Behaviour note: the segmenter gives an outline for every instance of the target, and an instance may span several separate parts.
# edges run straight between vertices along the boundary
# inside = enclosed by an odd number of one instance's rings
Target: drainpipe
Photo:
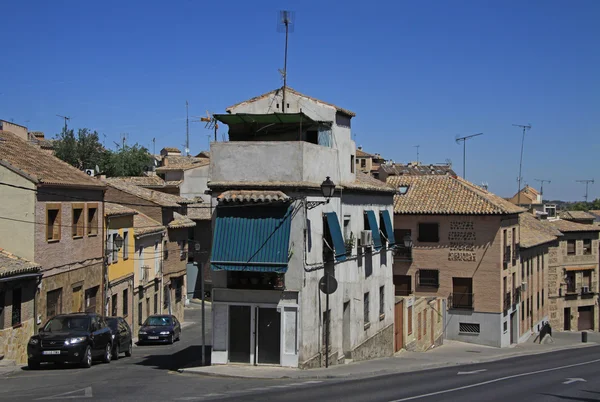
[[[102,223],[103,221],[102,230],[102,262],[103,266],[102,273],[102,277],[104,282],[103,287],[103,297],[102,301],[103,305],[104,315],[108,317],[108,305],[107,301],[108,293],[108,265],[107,261],[106,237],[106,228],[110,223],[110,218],[106,218],[106,222],[104,225],[104,212],[105,204],[103,201],[102,206]]]

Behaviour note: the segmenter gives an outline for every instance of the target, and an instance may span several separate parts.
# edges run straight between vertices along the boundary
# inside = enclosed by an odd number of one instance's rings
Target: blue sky
[[[106,146],[114,146],[121,133],[128,133],[128,141],[151,147],[155,136],[157,150],[167,145],[181,148],[185,140],[185,100],[190,102],[190,115],[204,115],[206,110],[223,113],[226,106],[281,86],[278,68],[282,68],[284,36],[277,32],[277,10],[295,10],[295,32],[291,34],[288,67],[289,85],[297,90],[357,112],[353,125],[356,142],[367,151],[401,162],[417,159],[415,145],[420,145],[420,160],[431,164],[451,159],[458,173],[462,175],[462,147],[454,142],[455,136],[485,132],[467,144],[467,178],[475,183],[488,182],[491,190],[505,197],[516,192],[521,132],[511,124],[533,124],[526,137],[523,175],[525,182],[537,186],[536,178],[553,180],[545,186],[545,198],[582,199],[584,188],[576,179],[598,179],[590,188],[590,199],[600,197],[600,176],[598,170],[600,115],[600,1],[560,1],[346,1],[337,5],[332,1],[248,1],[211,2],[186,0],[172,1],[23,1],[3,3],[0,36],[3,60],[0,66],[0,116],[52,136],[60,131],[63,122],[55,114],[72,115],[71,127],[90,127],[106,135]],[[208,132],[201,123],[191,123],[191,152],[207,149]]]

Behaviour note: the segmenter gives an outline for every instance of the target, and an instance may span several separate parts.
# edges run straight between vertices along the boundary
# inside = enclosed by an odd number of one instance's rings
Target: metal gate
[[[396,352],[403,348],[403,301],[401,300],[395,304],[395,320],[394,324],[395,338],[395,350]]]
[[[578,330],[593,330],[594,326],[593,311],[593,306],[582,306],[578,308],[579,317],[578,315]]]

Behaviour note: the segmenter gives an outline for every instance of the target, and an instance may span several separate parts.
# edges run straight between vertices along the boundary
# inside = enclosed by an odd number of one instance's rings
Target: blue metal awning
[[[338,261],[346,261],[346,251],[345,244],[336,212],[329,212],[325,214],[333,243],[335,258]]]
[[[382,247],[382,243],[378,225],[376,217],[375,212],[371,210],[367,210],[366,212],[369,224],[370,230],[372,231],[373,245],[376,250],[380,250]]]
[[[288,266],[288,259],[292,206],[263,206],[217,207],[212,249],[211,269],[215,270],[269,272],[286,273]]]
[[[396,244],[393,228],[392,221],[388,210],[385,210],[381,211],[381,219],[383,223],[382,227],[389,244],[387,245],[392,246]]]

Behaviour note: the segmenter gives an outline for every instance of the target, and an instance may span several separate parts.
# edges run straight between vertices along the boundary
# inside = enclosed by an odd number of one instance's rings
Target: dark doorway
[[[593,311],[593,306],[582,306],[578,308],[578,330],[593,330],[594,326]]]
[[[516,343],[517,333],[517,326],[518,328],[517,320],[517,316],[515,312],[512,312],[510,316],[510,343],[512,344]]]
[[[350,357],[351,348],[350,329],[350,301],[344,302],[343,307],[343,339],[342,343],[343,351],[346,357]]]
[[[258,364],[280,364],[280,335],[281,319],[280,314],[276,308],[257,308],[258,318],[258,334],[257,332],[258,360]]]
[[[251,310],[250,306],[230,306],[229,311],[229,362],[250,363],[251,337]]]
[[[571,322],[571,308],[569,307],[565,308],[564,309],[564,330],[566,331],[570,331],[571,329],[570,320]]]
[[[412,277],[408,275],[393,275],[393,281],[395,288],[395,296],[409,296],[412,292]]]

